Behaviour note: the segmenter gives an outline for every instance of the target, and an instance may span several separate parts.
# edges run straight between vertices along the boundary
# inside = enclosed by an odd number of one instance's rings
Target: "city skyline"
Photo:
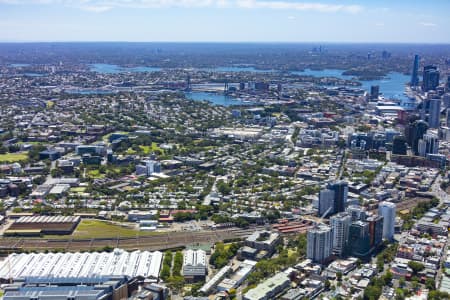
[[[450,3],[441,0],[435,1],[431,5],[417,1],[397,1],[393,4],[388,1],[348,1],[323,0],[317,2],[282,0],[284,1],[252,0],[185,0],[181,1],[165,0],[85,0],[81,1],[61,0],[0,0],[0,42],[61,42],[84,41],[175,42],[284,42],[295,43],[300,42],[393,43],[450,43],[450,22],[444,13],[450,9]]]

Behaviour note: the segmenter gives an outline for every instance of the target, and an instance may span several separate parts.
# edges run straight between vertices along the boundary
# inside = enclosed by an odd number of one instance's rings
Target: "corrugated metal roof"
[[[105,252],[99,253],[52,253],[12,254],[0,263],[0,278],[7,279],[11,278],[15,279],[38,278],[81,278],[104,277],[116,276],[141,277],[147,277],[158,278],[163,255],[161,252],[135,251],[130,253],[119,249],[117,249],[110,253]]]

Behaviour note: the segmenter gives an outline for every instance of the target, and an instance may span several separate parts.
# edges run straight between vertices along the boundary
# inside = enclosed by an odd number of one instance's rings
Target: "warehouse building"
[[[183,275],[186,281],[191,282],[199,281],[205,279],[207,271],[206,266],[206,252],[202,250],[187,250],[184,255],[183,270]]]
[[[45,283],[56,281],[78,281],[86,283],[94,280],[109,278],[116,276],[124,276],[128,278],[158,279],[163,254],[157,251],[155,252],[141,251],[127,252],[120,249],[116,249],[112,252],[76,253],[52,253],[12,254],[0,263],[0,280],[8,283],[10,278],[14,281],[39,282]]]
[[[72,234],[75,229],[79,223],[81,219],[79,216],[23,216],[16,220],[4,233],[5,236],[28,236],[45,234],[56,235],[63,235]]]

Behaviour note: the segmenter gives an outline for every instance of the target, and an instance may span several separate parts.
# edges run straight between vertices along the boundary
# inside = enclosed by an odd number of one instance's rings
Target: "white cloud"
[[[420,22],[419,24],[425,27],[437,27],[438,25],[434,23],[428,22]]]
[[[360,12],[363,8],[358,5],[339,5],[319,3],[305,2],[276,1],[269,1],[247,0],[236,0],[236,4],[238,7],[251,9],[254,8],[279,9],[292,10],[306,11],[329,12],[339,12],[356,13]]]
[[[294,16],[288,16],[288,19],[290,20],[294,20],[297,18]]]
[[[108,11],[114,8],[111,6],[93,6],[87,5],[85,6],[80,6],[80,9],[91,12],[94,12],[99,13]]]
[[[206,8],[210,7],[221,8],[261,9],[284,10],[311,11],[317,12],[332,13],[340,12],[349,13],[357,13],[363,10],[363,6],[357,5],[328,4],[317,2],[303,2],[283,0],[77,0],[0,0],[0,4],[59,4],[81,8],[85,10],[98,12],[105,11],[115,8],[199,8]]]

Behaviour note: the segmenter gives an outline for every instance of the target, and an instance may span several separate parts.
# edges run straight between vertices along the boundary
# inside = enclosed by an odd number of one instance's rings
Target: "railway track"
[[[120,248],[127,250],[134,250],[134,249],[155,251],[183,247],[190,245],[219,242],[227,239],[244,238],[248,237],[252,232],[263,228],[256,228],[244,229],[233,228],[225,230],[217,230],[186,232],[173,232],[163,233],[152,236],[119,238],[81,239],[72,238],[62,239],[28,238],[0,238],[0,247],[4,252],[21,250],[24,251],[53,251],[57,250],[72,251],[91,251],[100,250],[105,247]]]

